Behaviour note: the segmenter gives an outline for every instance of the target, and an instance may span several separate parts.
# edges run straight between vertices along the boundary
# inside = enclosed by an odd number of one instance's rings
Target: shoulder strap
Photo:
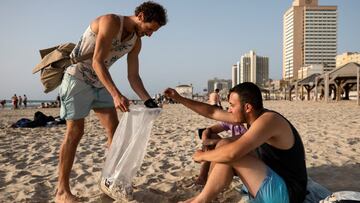
[[[124,16],[120,15],[118,15],[120,22],[120,27],[118,37],[119,35],[120,42],[122,37],[123,28],[124,22],[123,24],[124,20]]]
[[[82,61],[92,58],[94,53],[92,52],[81,56],[75,57],[71,58],[73,57],[70,57],[70,60],[72,64],[75,64]]]
[[[81,56],[70,58],[70,60],[72,64],[76,64],[77,63],[88,59],[93,57],[94,52],[92,52]],[[120,26],[119,35],[121,41],[121,38],[123,30],[123,26],[124,16],[120,15],[118,15],[120,22]]]

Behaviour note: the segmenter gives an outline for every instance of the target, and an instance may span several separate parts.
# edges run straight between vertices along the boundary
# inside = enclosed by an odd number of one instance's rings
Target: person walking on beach
[[[16,94],[14,94],[13,98],[12,96],[12,101],[13,109],[17,109],[18,107],[18,98]]]
[[[61,107],[61,101],[59,93],[56,98],[56,107]]]
[[[235,86],[230,91],[229,103],[230,105],[228,112],[222,110],[204,103],[199,102],[182,97],[173,89],[169,88],[165,91],[165,95],[181,103],[192,110],[206,117],[217,120],[234,123],[245,123],[250,126],[247,132],[235,141],[221,140],[214,150],[204,152],[199,150],[194,153],[193,158],[196,162],[210,161],[213,165],[205,186],[199,195],[188,200],[185,202],[211,202],[226,187],[230,184],[234,174],[238,175],[246,187],[249,193],[250,199],[255,202],[300,203],[304,201],[306,193],[307,175],[304,147],[300,136],[296,129],[285,117],[274,111],[268,110],[263,107],[262,96],[259,87],[249,81]]]
[[[20,94],[18,97],[18,108],[21,108],[23,100]]]
[[[25,108],[27,108],[27,97],[24,93],[23,98],[24,109]]]
[[[220,108],[222,108],[221,103],[221,99],[219,94],[219,90],[217,87],[211,94],[210,92],[209,99],[208,103],[211,105],[216,106]]]
[[[123,16],[112,14],[103,15],[96,18],[89,26],[84,33],[72,52],[70,56],[78,56],[94,52],[93,58],[68,67],[66,71],[61,85],[59,89],[61,104],[60,112],[61,118],[66,119],[66,133],[60,149],[59,158],[59,173],[57,189],[55,200],[58,202],[75,202],[80,200],[70,192],[69,177],[78,144],[84,132],[84,119],[89,113],[91,109],[93,109],[107,133],[107,145],[110,146],[112,138],[118,124],[118,119],[116,109],[120,109],[123,112],[129,111],[129,100],[120,91],[115,85],[108,69],[116,60],[127,54],[128,78],[130,85],[137,95],[143,100],[146,107],[151,108],[158,107],[154,100],[152,100],[144,86],[139,74],[139,62],[138,57],[142,44],[141,39],[144,35],[149,37],[161,27],[167,23],[167,16],[166,11],[160,4],[150,1],[141,4],[135,10],[134,15],[130,16]]]

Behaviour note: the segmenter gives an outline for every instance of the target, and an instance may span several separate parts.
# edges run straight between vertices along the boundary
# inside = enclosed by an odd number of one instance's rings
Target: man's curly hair
[[[144,22],[150,22],[154,21],[158,23],[161,26],[165,25],[167,22],[167,13],[165,8],[161,5],[152,1],[147,1],[138,6],[135,10],[135,14],[136,16],[140,13],[142,12],[144,16]]]

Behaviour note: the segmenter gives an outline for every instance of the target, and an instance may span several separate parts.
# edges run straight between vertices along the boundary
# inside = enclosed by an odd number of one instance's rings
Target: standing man
[[[182,97],[174,89],[166,89],[165,95],[181,103],[192,110],[206,117],[221,121],[233,123],[246,123],[250,128],[238,139],[234,141],[222,140],[217,144],[216,149],[204,152],[200,150],[194,153],[193,158],[196,162],[210,161],[213,165],[212,170],[202,191],[199,195],[185,202],[210,202],[226,187],[230,184],[235,172],[238,175],[249,191],[250,199],[254,202],[299,203],[303,202],[306,194],[307,176],[304,147],[300,135],[292,124],[284,117],[278,113],[263,108],[262,97],[260,89],[253,83],[245,82],[233,87],[230,91],[229,102],[230,106],[228,112],[224,111],[212,106]]]
[[[100,16],[93,21],[86,30],[70,56],[81,56],[93,52],[93,58],[70,66],[67,69],[60,87],[60,94],[61,104],[60,113],[61,117],[67,120],[67,127],[64,140],[61,146],[59,157],[59,176],[56,197],[56,202],[75,202],[79,199],[71,193],[69,182],[69,177],[78,144],[84,132],[84,119],[89,113],[92,108],[106,131],[108,140],[106,145],[110,146],[112,138],[118,124],[118,119],[116,109],[119,109],[124,112],[128,111],[129,101],[120,91],[115,85],[108,69],[116,60],[127,54],[127,63],[128,79],[132,88],[143,101],[146,107],[153,108],[158,106],[151,98],[145,88],[139,74],[139,62],[138,58],[141,48],[141,38],[145,35],[149,37],[161,27],[167,23],[167,19],[166,10],[160,5],[151,1],[143,3],[136,8],[133,16],[123,16],[112,14]]]
[[[56,107],[61,107],[61,101],[59,93],[56,98]]]
[[[5,107],[6,101],[7,100],[1,100],[0,103],[3,109]]]
[[[209,102],[207,102],[211,105],[216,106],[220,108],[222,108],[221,103],[221,99],[219,93],[219,89],[217,88],[213,91],[215,92],[210,93],[209,98]]]
[[[23,98],[24,109],[25,108],[27,108],[27,97],[24,93]]]
[[[13,109],[17,109],[18,107],[18,98],[16,94],[14,94],[13,98],[12,96],[12,101]]]
[[[22,99],[21,95],[19,95],[18,98],[18,108],[21,108],[23,100]]]

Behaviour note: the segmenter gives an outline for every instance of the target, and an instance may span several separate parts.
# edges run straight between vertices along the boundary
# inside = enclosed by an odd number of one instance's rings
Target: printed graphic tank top
[[[131,51],[135,44],[137,39],[137,34],[133,33],[129,40],[122,42],[121,39],[123,28],[124,17],[119,15],[120,23],[120,29],[117,35],[112,41],[110,52],[108,56],[104,62],[105,66],[109,69],[112,64],[120,58]],[[83,61],[76,64],[71,65],[67,68],[66,73],[70,74],[92,86],[99,88],[104,87],[98,78],[92,66],[92,58]],[[77,57],[89,53],[94,52],[96,40],[96,35],[91,29],[90,25],[89,25],[72,52],[70,57]]]

